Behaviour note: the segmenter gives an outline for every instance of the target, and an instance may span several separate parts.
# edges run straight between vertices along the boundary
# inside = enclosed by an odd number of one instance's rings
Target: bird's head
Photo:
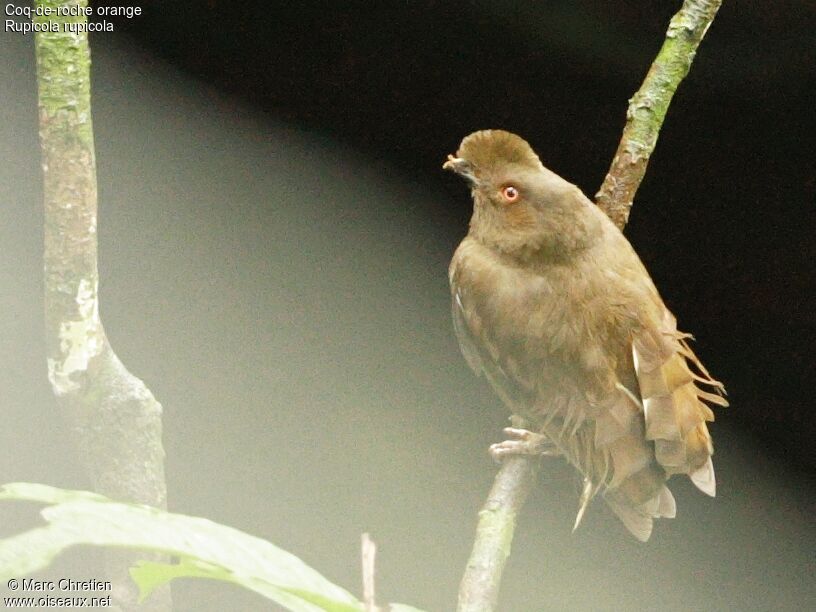
[[[474,204],[474,211],[470,224],[470,235],[486,245],[513,256],[528,258],[539,254],[554,257],[568,256],[569,252],[586,245],[589,239],[588,230],[596,225],[596,216],[586,208],[594,206],[577,187],[545,168],[536,154],[527,142],[513,133],[496,129],[474,132],[463,140],[455,155],[450,155],[442,167],[463,177],[470,183]]]

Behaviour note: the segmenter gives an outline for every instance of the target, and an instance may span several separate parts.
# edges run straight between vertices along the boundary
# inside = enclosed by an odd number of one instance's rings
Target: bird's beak
[[[473,166],[470,162],[463,158],[456,157],[453,155],[448,155],[447,161],[443,164],[442,168],[456,173],[472,183],[476,183],[477,181]]]

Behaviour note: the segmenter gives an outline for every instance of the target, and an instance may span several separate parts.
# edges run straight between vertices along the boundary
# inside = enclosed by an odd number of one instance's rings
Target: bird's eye
[[[520,195],[519,191],[515,187],[511,185],[503,188],[501,192],[504,199],[507,203],[514,203],[519,199]]]

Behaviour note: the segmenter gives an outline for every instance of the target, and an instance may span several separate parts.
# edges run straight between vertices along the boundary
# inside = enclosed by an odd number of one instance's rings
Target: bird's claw
[[[542,456],[557,456],[561,453],[548,437],[543,434],[519,428],[507,427],[502,431],[509,439],[493,444],[489,448],[489,453],[496,462],[500,462],[505,457],[517,455]]]

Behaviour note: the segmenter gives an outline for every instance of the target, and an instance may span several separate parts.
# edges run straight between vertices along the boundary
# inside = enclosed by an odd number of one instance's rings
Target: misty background
[[[638,87],[680,2],[431,2],[406,3],[305,3],[142,2],[143,17],[117,23],[115,33],[91,35],[93,112],[98,167],[101,315],[114,350],[163,404],[170,509],[234,525],[291,551],[339,585],[359,594],[359,533],[369,531],[378,544],[378,598],[435,610],[451,609],[472,540],[476,517],[496,470],[485,449],[500,438],[507,415],[486,383],[469,372],[451,330],[446,270],[451,254],[466,231],[470,203],[466,188],[440,166],[466,133],[489,126],[513,130],[528,139],[546,164],[593,196],[606,173],[623,125],[627,100]],[[732,407],[718,411],[713,425],[719,497],[707,499],[685,480],[670,481],[678,502],[678,518],[657,523],[650,543],[638,544],[601,503],[593,503],[578,532],[570,534],[581,483],[561,460],[546,461],[520,522],[500,595],[502,610],[733,610],[806,609],[816,603],[816,456],[813,449],[816,316],[813,309],[816,212],[813,3],[789,0],[767,4],[726,1],[673,103],[626,232],[707,367],[727,385]],[[88,488],[46,378],[42,315],[42,210],[33,37],[0,32],[0,407],[0,480],[41,482],[68,488]],[[266,600],[227,585],[188,580],[173,585],[178,610],[269,609]],[[68,554],[55,572],[75,578],[94,578],[94,551]],[[0,536],[22,530],[36,508],[0,505]]]

